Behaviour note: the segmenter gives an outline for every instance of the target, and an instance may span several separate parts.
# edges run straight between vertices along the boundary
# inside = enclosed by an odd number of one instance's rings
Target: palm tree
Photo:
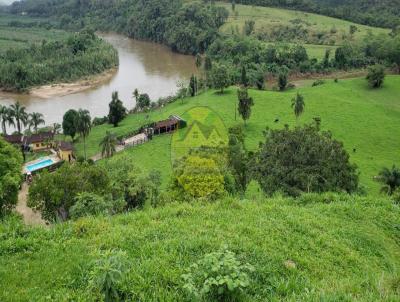
[[[383,186],[380,191],[387,193],[388,195],[392,195],[396,189],[400,187],[400,169],[393,165],[391,169],[387,168],[386,167],[382,169],[377,178],[377,180],[383,184]]]
[[[9,108],[5,107],[7,106],[0,105],[0,121],[2,129],[2,131],[4,135],[7,135],[6,123],[8,123],[10,125],[11,125],[15,126],[13,118]]]
[[[10,112],[11,116],[15,119],[18,133],[21,134],[21,125],[26,126],[28,119],[28,115],[26,111],[26,108],[23,106],[18,102],[10,106]]]
[[[41,124],[45,124],[45,122],[43,118],[43,114],[35,112],[29,114],[29,127],[33,127],[36,134],[38,131],[38,126]]]
[[[90,114],[88,110],[79,109],[78,112],[77,116],[75,120],[75,126],[77,131],[83,139],[84,143],[84,153],[85,159],[87,158],[86,153],[86,138],[89,134],[91,130],[91,119]]]
[[[135,98],[135,102],[136,102],[135,106],[137,106],[139,95],[140,95],[138,89],[136,88],[133,93],[133,97]]]
[[[53,123],[52,127],[53,129],[54,134],[59,134],[60,132],[62,127],[61,124],[57,123]]]
[[[294,112],[296,117],[297,122],[298,120],[298,119],[302,114],[304,111],[305,106],[304,97],[299,93],[297,93],[296,97],[292,99],[292,108],[294,108]]]
[[[116,146],[118,142],[116,135],[108,131],[107,130],[106,135],[100,143],[99,145],[102,147],[102,157],[104,157],[108,158],[113,156],[116,151]]]

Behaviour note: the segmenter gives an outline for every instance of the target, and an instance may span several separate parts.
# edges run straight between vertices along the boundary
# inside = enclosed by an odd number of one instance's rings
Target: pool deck
[[[53,155],[43,157],[33,161],[25,163],[23,166],[22,170],[22,174],[24,174],[33,173],[29,171],[27,167],[33,165],[37,164],[37,163],[51,159],[53,162],[53,164],[51,166],[60,162],[61,161],[58,157],[58,156],[53,154]],[[50,167],[48,166],[47,166],[43,168],[45,168]],[[38,170],[40,170],[39,168]]]

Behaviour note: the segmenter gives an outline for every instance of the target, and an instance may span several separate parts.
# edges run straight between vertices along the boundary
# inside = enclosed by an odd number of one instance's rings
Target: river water
[[[39,112],[43,114],[47,125],[57,122],[61,124],[63,115],[67,110],[80,108],[89,110],[92,117],[108,115],[108,105],[111,100],[112,91],[118,91],[120,98],[128,109],[134,108],[135,104],[132,94],[136,87],[140,93],[148,93],[151,99],[155,101],[160,97],[172,94],[177,91],[177,82],[181,79],[188,80],[190,76],[196,69],[193,57],[174,53],[164,46],[155,43],[133,40],[117,34],[101,34],[101,36],[118,50],[119,56],[119,69],[111,79],[87,90],[69,95],[44,99],[27,95],[0,95],[0,104],[9,105],[17,101],[27,108],[27,112]]]

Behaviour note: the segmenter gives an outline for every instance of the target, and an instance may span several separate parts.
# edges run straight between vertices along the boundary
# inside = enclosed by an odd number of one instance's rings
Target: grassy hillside
[[[101,250],[112,249],[126,251],[131,267],[121,288],[127,296],[125,301],[183,301],[182,281],[181,276],[189,266],[207,253],[215,251],[224,245],[237,254],[238,258],[253,265],[256,271],[251,275],[251,284],[243,301],[397,301],[400,297],[400,209],[386,200],[375,200],[352,197],[332,197],[325,200],[333,203],[317,202],[315,195],[297,201],[281,198],[261,201],[241,201],[228,200],[206,205],[175,204],[158,209],[151,209],[110,218],[87,218],[74,223],[59,224],[49,229],[30,229],[15,222],[8,221],[0,225],[0,300],[4,302],[15,301],[94,301],[96,296],[91,295],[87,288],[93,260],[97,259]],[[295,268],[284,266],[287,260],[294,262]]]
[[[368,32],[377,33],[388,33],[389,30],[362,25],[343,20],[305,12],[275,8],[245,5],[236,5],[235,12],[232,11],[230,3],[218,3],[223,6],[230,12],[230,16],[227,22],[222,26],[221,31],[228,34],[237,29],[241,32],[247,20],[255,20],[255,34],[266,33],[270,35],[272,31],[280,27],[287,26],[292,28],[301,26],[300,27],[308,32],[306,40],[299,35],[293,40],[299,40],[296,42],[304,42],[311,44],[342,45],[345,39],[353,41],[359,41],[363,39]],[[316,52],[316,47],[310,44],[310,57],[322,58],[326,48],[322,48]],[[356,25],[358,30],[351,38],[349,32],[350,25]]]
[[[310,123],[314,117],[319,116],[322,120],[322,129],[331,130],[336,138],[344,142],[345,147],[351,155],[351,160],[357,164],[361,173],[361,183],[372,193],[377,194],[379,190],[379,184],[372,180],[382,167],[387,166],[400,162],[400,142],[394,136],[400,126],[400,102],[398,98],[400,91],[400,76],[388,76],[382,89],[376,90],[371,90],[363,78],[344,80],[335,83],[331,80],[327,80],[326,84],[312,88],[310,82],[298,89],[281,92],[250,90],[255,102],[252,115],[245,129],[246,137],[246,143],[249,149],[256,149],[262,137],[262,132],[266,127],[281,128],[286,124],[294,126],[296,122],[291,106],[291,100],[297,91],[304,95],[306,104],[305,113],[300,119],[300,123]],[[142,114],[130,115],[122,122],[120,127],[114,129],[111,125],[104,125],[93,128],[91,133],[87,140],[88,154],[93,155],[100,152],[99,142],[104,136],[106,131],[110,130],[118,135],[130,132],[150,120],[156,121],[167,117],[172,114],[179,114],[185,117],[185,112],[196,106],[207,106],[216,112],[221,118],[227,127],[243,123],[240,119],[234,120],[235,104],[237,100],[235,88],[230,88],[224,95],[220,95],[211,90],[194,98],[184,99],[183,104],[179,101],[149,114],[149,120]],[[168,182],[171,171],[170,151],[171,135],[163,135],[146,144],[126,151],[138,165],[146,169],[159,169],[163,175],[164,185]],[[77,142],[78,154],[83,154],[83,142]],[[273,122],[279,117],[279,123]]]
[[[44,27],[34,27],[30,25],[34,24],[38,24],[41,22],[46,22],[46,19],[42,19],[26,17],[7,15],[0,13],[0,52],[4,51],[10,48],[16,47],[20,48],[27,47],[33,43],[40,43],[44,40],[50,41],[63,39],[67,37],[68,33],[62,30],[48,29]],[[21,26],[17,27],[13,26],[9,26],[11,22],[17,22],[21,25],[25,25],[28,27]]]

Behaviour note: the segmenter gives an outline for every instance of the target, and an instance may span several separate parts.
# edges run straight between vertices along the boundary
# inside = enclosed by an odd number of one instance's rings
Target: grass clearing
[[[290,199],[279,198],[255,201],[224,200],[211,204],[174,204],[158,209],[149,209],[112,217],[87,218],[74,222],[56,225],[49,229],[24,227],[15,222],[3,222],[0,226],[0,301],[31,301],[33,297],[42,297],[54,301],[98,301],[97,296],[88,290],[88,279],[93,259],[97,259],[100,250],[113,249],[125,251],[131,267],[121,287],[127,295],[124,301],[184,301],[183,282],[181,276],[190,265],[200,259],[204,254],[216,251],[224,245],[237,254],[238,258],[253,265],[255,269],[244,301],[397,301],[399,297],[400,271],[400,252],[399,239],[400,210],[387,200],[352,197],[331,197],[332,203],[317,202],[317,196],[312,196],[301,205]],[[286,267],[285,262],[290,261],[295,264],[294,268]]]
[[[34,18],[22,16],[4,15],[0,13],[0,52],[5,51],[10,48],[18,48],[27,47],[31,44],[41,43],[44,40],[51,41],[64,39],[68,37],[68,33],[66,31],[53,29],[47,29],[43,27],[19,27],[9,26],[10,22],[15,21],[22,23],[30,24],[36,22],[43,22],[47,19]]]
[[[263,137],[262,132],[266,127],[275,128],[281,128],[286,124],[293,126],[297,125],[291,106],[291,100],[298,91],[304,95],[306,105],[304,114],[300,119],[300,123],[311,123],[314,117],[322,117],[322,130],[331,130],[335,138],[343,142],[351,157],[351,161],[358,165],[362,184],[370,194],[378,194],[380,185],[373,180],[382,167],[389,166],[400,162],[400,142],[395,135],[400,127],[400,76],[387,76],[383,89],[373,90],[369,88],[364,78],[340,80],[337,84],[332,80],[327,80],[323,86],[311,87],[311,82],[301,88],[280,92],[251,90],[250,95],[255,99],[255,105],[252,110],[252,115],[245,128],[246,138],[246,144],[249,149],[255,150]],[[227,127],[243,123],[239,117],[235,120],[236,88],[232,87],[222,95],[218,94],[211,90],[193,98],[186,98],[182,103],[178,101],[159,110],[149,113],[150,117],[147,121],[144,114],[129,115],[118,128],[113,128],[111,124],[94,127],[87,140],[88,155],[92,156],[100,151],[99,142],[104,136],[106,131],[110,130],[118,135],[129,133],[150,120],[155,121],[167,118],[173,114],[182,115],[191,108],[198,106],[205,106],[215,111]],[[162,135],[144,145],[130,149],[126,151],[139,166],[145,169],[156,169],[162,171],[164,186],[168,181],[171,174],[170,147],[171,135]],[[83,144],[79,139],[76,145],[79,154],[83,155]],[[274,122],[278,117],[279,123]]]
[[[364,25],[358,24],[343,20],[311,13],[284,9],[236,4],[237,17],[232,10],[230,3],[219,2],[219,5],[223,6],[230,12],[230,16],[228,20],[221,29],[222,32],[229,33],[234,29],[238,28],[241,33],[246,20],[254,20],[256,31],[263,28],[268,31],[279,26],[293,25],[295,23],[300,24],[309,31],[311,35],[323,32],[329,35],[329,39],[332,39],[337,46],[343,44],[343,35],[349,35],[349,31],[350,25],[356,25],[358,30],[353,37],[353,41],[360,41],[369,31],[376,34],[383,33],[389,33],[388,29],[376,28]]]

